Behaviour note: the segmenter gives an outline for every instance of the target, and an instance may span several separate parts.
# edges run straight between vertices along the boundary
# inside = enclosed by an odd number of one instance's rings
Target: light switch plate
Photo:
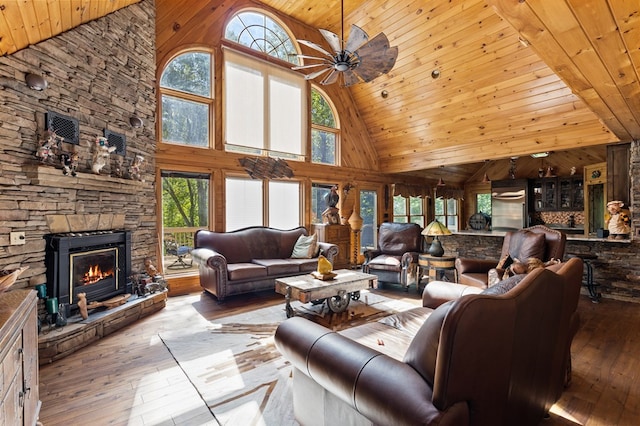
[[[11,232],[10,235],[10,244],[13,245],[22,245],[26,243],[25,232]]]

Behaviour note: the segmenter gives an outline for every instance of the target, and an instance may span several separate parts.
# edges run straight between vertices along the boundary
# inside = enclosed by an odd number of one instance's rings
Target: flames
[[[83,276],[83,285],[89,285],[94,284],[98,282],[103,279],[113,276],[113,270],[106,271],[102,271],[100,265],[91,265],[88,270]]]

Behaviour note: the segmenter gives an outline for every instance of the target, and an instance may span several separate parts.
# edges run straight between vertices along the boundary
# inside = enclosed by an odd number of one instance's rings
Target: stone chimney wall
[[[124,229],[132,231],[132,266],[134,271],[143,269],[144,258],[151,257],[158,263],[158,247],[154,156],[156,148],[155,123],[156,106],[155,37],[155,5],[153,0],[145,0],[0,59],[0,269],[10,269],[20,266],[29,266],[14,286],[25,287],[46,282],[44,234],[85,230]],[[59,161],[43,163],[34,155],[45,129],[45,116],[48,110],[79,120],[80,145],[62,143],[62,151],[79,153],[80,158],[77,177],[65,176]],[[91,172],[92,149],[97,136],[103,136],[104,128],[126,137],[125,156],[112,154],[99,175]],[[24,81],[27,73],[41,74],[49,83],[44,91],[31,90]],[[127,170],[137,154],[145,158],[140,179],[132,179]],[[10,232],[25,232],[25,245],[10,245]],[[144,127],[134,128],[128,119],[134,115],[143,119]],[[118,161],[122,162],[122,173],[118,169]]]

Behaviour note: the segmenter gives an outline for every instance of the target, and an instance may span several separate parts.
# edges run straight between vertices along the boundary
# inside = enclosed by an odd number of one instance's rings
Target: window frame
[[[298,219],[298,224],[289,230],[303,225],[303,215],[302,213],[304,201],[303,196],[303,182],[293,179],[288,180],[280,179],[253,179],[247,176],[233,173],[229,173],[223,177],[224,191],[224,203],[225,207],[224,218],[224,226],[225,232],[229,232],[249,226],[263,226],[272,227],[270,217],[271,210],[270,203],[272,200],[270,196],[270,183],[277,182],[295,184],[298,186],[298,201],[297,205]],[[260,196],[260,223],[248,224],[239,228],[230,229],[228,223],[229,210],[227,207],[230,203],[230,195],[227,183],[229,179],[240,180],[251,182],[260,182],[261,187]]]
[[[331,165],[337,166],[341,164],[340,158],[341,134],[340,122],[336,107],[330,97],[325,92],[315,85],[311,85],[311,88],[309,92],[309,98],[312,99],[313,91],[317,92],[328,106],[331,111],[335,125],[333,128],[320,124],[314,123],[312,110],[313,102],[309,101],[309,118],[311,130],[309,142],[310,146],[309,150],[310,154],[310,162],[314,164]],[[334,162],[332,163],[322,162],[313,160],[314,156],[313,141],[312,134],[314,130],[320,132],[328,133],[333,135],[335,143],[334,150]]]
[[[392,198],[394,199],[392,215],[394,222],[407,223],[415,223],[424,228],[427,223],[427,212],[428,208],[427,203],[427,197],[416,197],[410,196],[406,197],[402,195],[396,195]],[[414,199],[420,199],[421,214],[411,214],[411,201]],[[400,199],[404,200],[405,211],[404,214],[396,214],[395,207],[395,199]],[[416,221],[417,217],[421,220]]]
[[[460,230],[460,200],[455,198],[451,198],[440,196],[436,196],[434,200],[434,218],[439,221],[443,224],[452,232],[456,232]],[[456,207],[456,211],[453,215],[449,213],[449,202],[452,199]],[[443,203],[443,214],[437,214],[439,201]],[[455,223],[452,224],[450,218],[455,218]]]
[[[159,132],[158,143],[169,145],[203,149],[211,149],[215,147],[215,105],[216,101],[215,94],[216,90],[215,67],[215,56],[211,50],[201,47],[196,48],[184,49],[177,52],[165,63],[159,76],[157,84],[158,92],[158,108]],[[206,105],[208,110],[207,142],[205,146],[191,144],[175,141],[165,140],[163,136],[163,100],[165,96],[177,99],[183,101]],[[183,55],[193,53],[199,53],[208,55],[210,60],[209,75],[211,91],[208,97],[167,87],[162,86],[161,81],[164,74],[173,61]]]
[[[232,107],[227,103],[231,98],[231,91],[228,85],[230,78],[223,78],[224,82],[222,86],[225,115],[223,122],[223,139],[225,151],[232,152],[274,157],[297,161],[304,161],[307,150],[307,142],[309,130],[308,125],[310,120],[308,103],[309,95],[309,85],[301,74],[266,61],[260,58],[225,46],[223,50],[222,68],[224,74],[228,73],[227,66],[231,63],[261,73],[263,91],[262,92],[262,111],[263,123],[261,147],[244,145],[229,141],[229,117]],[[270,112],[271,92],[271,82],[277,79],[282,79],[288,82],[297,84],[300,90],[300,102],[299,106],[300,118],[299,152],[285,152],[272,149],[272,125]]]

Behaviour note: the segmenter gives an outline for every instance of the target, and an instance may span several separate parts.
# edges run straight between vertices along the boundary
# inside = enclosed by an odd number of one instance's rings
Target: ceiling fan
[[[297,55],[301,58],[321,61],[317,63],[292,67],[294,70],[322,68],[306,75],[304,79],[311,80],[324,75],[319,84],[326,85],[334,83],[342,76],[343,86],[349,86],[361,82],[368,82],[381,75],[388,73],[395,64],[398,53],[398,47],[390,47],[389,41],[384,33],[379,34],[370,40],[366,32],[356,25],[352,25],[348,40],[344,42],[344,1],[341,1],[341,37],[327,30],[321,29],[319,30],[331,48],[332,53],[316,43],[305,40],[298,40],[299,43],[307,46],[325,55],[324,57]]]

